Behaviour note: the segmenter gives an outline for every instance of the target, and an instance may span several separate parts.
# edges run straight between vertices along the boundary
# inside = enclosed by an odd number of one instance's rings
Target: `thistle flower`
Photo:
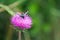
[[[25,14],[22,14],[18,12],[19,13],[17,13],[13,16],[11,18],[11,24],[12,24],[18,28],[21,29],[27,29],[31,28],[32,22],[32,21],[31,17],[27,15],[27,11]]]

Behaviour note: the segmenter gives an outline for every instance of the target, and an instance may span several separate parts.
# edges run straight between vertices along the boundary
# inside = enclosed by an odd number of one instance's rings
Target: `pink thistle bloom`
[[[32,21],[31,17],[27,15],[22,16],[20,15],[22,14],[19,13],[15,14],[15,15],[11,17],[11,24],[12,24],[18,28],[21,29],[27,29],[31,28],[32,22]]]

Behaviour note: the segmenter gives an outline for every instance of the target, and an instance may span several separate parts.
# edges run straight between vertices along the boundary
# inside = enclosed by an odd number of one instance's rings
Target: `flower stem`
[[[18,35],[18,40],[21,40],[21,31],[17,31],[19,32]]]
[[[25,40],[31,40],[30,36],[28,31],[23,31],[24,36]]]
[[[4,8],[5,10],[9,12],[9,14],[14,15],[14,13],[9,7],[2,4],[0,4],[0,7]]]

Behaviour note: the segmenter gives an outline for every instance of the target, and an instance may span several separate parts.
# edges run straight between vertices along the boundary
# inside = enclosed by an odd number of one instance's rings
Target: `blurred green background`
[[[31,40],[60,40],[60,0],[0,0],[0,3],[8,6],[14,3],[14,2],[17,2],[16,4],[18,3],[18,5],[16,6],[16,5],[14,5],[15,7],[12,6],[13,8],[11,8],[13,11],[18,12],[18,11],[26,12],[27,9],[29,12],[28,14],[32,17],[32,20],[33,20],[32,28],[28,30],[31,38]],[[14,30],[12,28],[10,28],[10,17],[12,16],[10,14],[8,14],[8,12],[5,10],[4,11],[0,11],[0,40],[17,40],[18,39],[18,35],[17,35],[18,34],[16,30]],[[22,39],[24,40],[22,36]],[[17,1],[19,1],[17,2]],[[28,39],[28,40],[30,40]],[[19,3],[18,2],[19,2]]]

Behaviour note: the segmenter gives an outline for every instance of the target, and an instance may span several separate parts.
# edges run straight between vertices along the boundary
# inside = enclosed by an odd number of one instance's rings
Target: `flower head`
[[[31,17],[26,14],[27,15],[21,15],[20,13],[16,13],[13,17],[12,15],[11,22],[14,26],[15,26],[20,29],[27,29],[31,28],[32,22],[32,21]]]

